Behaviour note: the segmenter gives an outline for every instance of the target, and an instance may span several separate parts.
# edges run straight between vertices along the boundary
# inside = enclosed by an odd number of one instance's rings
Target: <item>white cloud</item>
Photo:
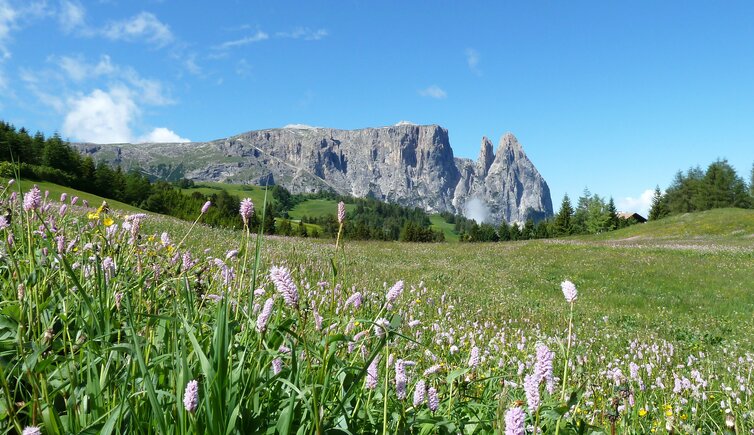
[[[108,55],[102,55],[97,63],[90,63],[82,56],[68,56],[50,57],[49,61],[55,63],[68,78],[79,83],[100,78],[106,78],[113,85],[126,85],[134,94],[139,103],[161,106],[175,103],[159,80],[143,78],[131,67],[114,64]],[[38,75],[45,75],[44,72],[35,73],[30,71],[26,71],[27,83],[32,82],[31,76],[35,83],[39,83]],[[48,71],[47,76],[55,76]]]
[[[86,10],[78,1],[68,0],[63,0],[61,2],[58,20],[62,30],[67,33],[69,33],[75,30],[82,32],[86,31],[85,18],[86,14]]]
[[[444,99],[447,97],[447,93],[442,89],[436,85],[432,85],[424,89],[419,90],[419,95],[436,99]]]
[[[16,28],[19,14],[10,4],[7,0],[0,0],[0,61],[10,57],[10,52],[6,45],[10,36],[11,31]]]
[[[113,65],[108,55],[102,55],[96,64],[90,64],[81,56],[69,56],[51,57],[50,60],[54,62],[73,80],[78,82],[97,77],[112,75],[117,72],[116,66]]]
[[[296,27],[293,31],[289,32],[278,32],[274,35],[281,38],[301,39],[308,40],[320,40],[324,38],[330,34],[326,29],[321,29],[313,30],[309,28],[305,27]]]
[[[266,40],[269,39],[269,35],[259,29],[255,34],[251,35],[238,39],[224,42],[214,48],[224,50]]]
[[[64,136],[87,142],[102,143],[117,143],[130,142],[132,138],[130,124],[139,114],[139,109],[133,100],[128,89],[120,86],[106,91],[97,88],[90,94],[71,99],[69,103],[71,109],[65,118],[62,132]]]
[[[414,123],[409,121],[403,120],[402,120],[395,124],[395,126],[410,126],[417,125]]]
[[[619,211],[628,212],[636,212],[645,217],[646,217],[651,206],[652,200],[654,193],[654,189],[647,189],[641,193],[641,194],[638,198],[626,197],[619,199],[616,204]]]
[[[180,143],[191,142],[189,139],[183,138],[171,130],[163,127],[153,129],[150,133],[139,138],[136,142],[143,143]]]
[[[288,124],[281,128],[286,129],[299,129],[308,130],[319,129],[322,127],[317,127],[305,124]]]
[[[110,23],[101,31],[106,37],[113,40],[136,41],[145,41],[154,44],[159,47],[166,45],[175,39],[168,25],[161,22],[154,14],[147,12],[142,12],[137,15],[128,19]]]
[[[98,88],[86,95],[80,95],[70,98],[67,105],[70,109],[65,117],[62,132],[65,137],[86,142],[101,143],[153,142],[166,143],[190,142],[190,140],[180,136],[172,130],[162,127],[155,128],[147,134],[137,137],[133,133],[133,124],[141,114],[141,110],[135,98],[136,94],[130,89],[124,86],[115,86],[106,91]]]
[[[467,64],[469,68],[473,73],[477,75],[481,75],[481,71],[479,68],[480,59],[480,55],[478,51],[472,48],[467,48],[465,52]]]

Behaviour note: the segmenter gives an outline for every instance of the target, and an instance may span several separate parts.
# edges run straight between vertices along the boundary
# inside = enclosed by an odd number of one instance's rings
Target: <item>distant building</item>
[[[637,222],[639,223],[643,223],[647,222],[647,219],[637,213],[625,212],[621,212],[617,213],[618,217],[622,219],[633,219]]]

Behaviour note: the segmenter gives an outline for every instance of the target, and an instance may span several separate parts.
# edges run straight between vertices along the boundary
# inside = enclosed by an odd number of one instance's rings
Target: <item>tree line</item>
[[[103,162],[95,163],[91,156],[83,156],[57,134],[47,139],[40,131],[31,136],[25,128],[17,129],[12,125],[0,120],[0,176],[9,178],[18,175],[23,178],[51,182],[129,204],[148,211],[172,216],[189,221],[194,220],[205,201],[210,200],[213,204],[201,220],[207,225],[228,228],[242,228],[238,214],[240,199],[222,190],[209,195],[198,192],[187,193],[182,190],[195,185],[191,180],[181,179],[171,182],[150,179],[136,170],[125,172],[119,166],[114,168]],[[251,231],[257,231],[261,226],[264,233],[304,237],[336,237],[339,228],[334,207],[333,214],[316,218],[304,218],[298,223],[291,221],[288,212],[297,205],[310,199],[330,199],[356,205],[355,210],[348,213],[344,228],[344,237],[356,240],[399,240],[419,242],[443,241],[443,233],[430,230],[429,216],[423,210],[384,203],[372,198],[357,199],[325,191],[313,194],[292,194],[283,187],[275,185],[268,188],[272,201],[268,202],[263,220],[259,215],[259,204],[250,220]],[[323,229],[307,228],[305,223],[317,224]]]
[[[728,207],[741,208],[754,208],[754,165],[753,163],[748,186],[744,180],[724,158],[711,163],[705,171],[699,167],[693,167],[684,172],[678,171],[670,185],[663,194],[658,184],[655,190],[649,215],[650,221],[678,214]]]
[[[586,234],[596,234],[621,228],[638,223],[634,218],[621,218],[618,214],[613,198],[608,200],[596,194],[592,194],[587,187],[579,198],[575,208],[571,203],[569,196],[565,194],[559,211],[555,216],[545,219],[535,220],[532,212],[522,225],[503,221],[498,227],[488,223],[477,224],[474,220],[448,213],[441,214],[446,222],[454,224],[460,240],[464,242],[490,242],[541,239]]]

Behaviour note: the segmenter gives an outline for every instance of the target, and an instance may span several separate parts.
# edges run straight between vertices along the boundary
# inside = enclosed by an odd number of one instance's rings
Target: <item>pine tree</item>
[[[660,219],[667,216],[669,213],[666,202],[658,185],[655,190],[653,197],[649,214],[648,219],[651,220],[655,220]]]
[[[608,217],[607,229],[608,231],[617,229],[619,226],[619,219],[614,201],[614,200],[611,196],[607,205],[606,210]]]
[[[503,220],[499,228],[498,233],[498,237],[500,241],[511,241],[510,226],[505,220]]]
[[[555,218],[553,226],[555,236],[564,236],[572,234],[572,220],[574,212],[573,208],[572,208],[568,194],[565,194],[558,214]]]

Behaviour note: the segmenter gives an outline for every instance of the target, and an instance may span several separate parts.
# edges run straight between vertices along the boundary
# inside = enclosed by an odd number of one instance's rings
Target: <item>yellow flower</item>
[[[669,417],[673,416],[673,413],[671,409],[666,409],[665,414],[668,418]]]
[[[354,326],[359,326],[360,324],[360,322],[356,321],[355,323],[354,321]]]
[[[104,221],[103,219],[103,224],[108,227],[112,225],[113,225],[114,221],[109,217],[105,217]]]
[[[89,217],[87,218],[91,220],[95,220],[99,219],[99,213],[89,212],[87,216]]]
[[[682,414],[681,417],[681,419],[685,421],[688,418],[686,414]]]
[[[647,413],[646,409],[642,408],[638,411],[639,416],[644,417]]]

